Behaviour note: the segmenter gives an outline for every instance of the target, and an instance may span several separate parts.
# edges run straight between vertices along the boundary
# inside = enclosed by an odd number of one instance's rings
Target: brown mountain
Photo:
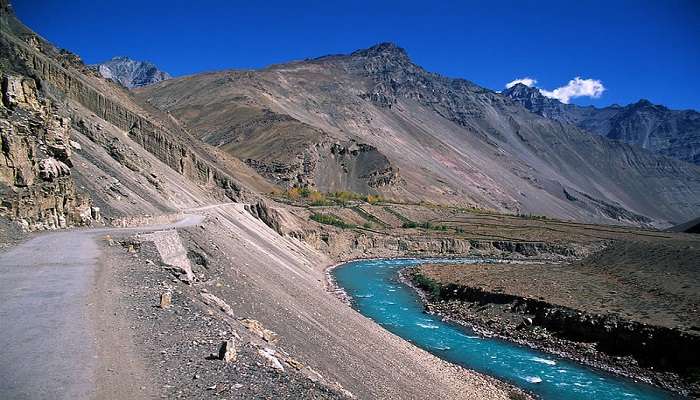
[[[272,182],[281,186],[310,185],[324,191],[343,190],[378,193],[390,198],[480,206],[502,211],[541,214],[586,221],[612,221],[639,224],[687,220],[700,210],[700,167],[658,156],[643,149],[587,133],[578,127],[536,115],[507,97],[464,80],[444,77],[427,71],[412,62],[404,50],[393,44],[385,43],[347,55],[335,55],[277,65],[255,71],[223,71],[173,79],[136,90],[137,96],[182,121],[198,139],[240,158]]]

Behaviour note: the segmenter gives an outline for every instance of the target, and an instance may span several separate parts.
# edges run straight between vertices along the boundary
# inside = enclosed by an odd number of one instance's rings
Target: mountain
[[[3,276],[0,292],[10,307],[0,307],[3,318],[0,398],[49,397],[56,391],[81,397],[114,398],[172,397],[173,392],[191,398],[211,396],[210,385],[189,385],[192,376],[203,378],[241,398],[311,398],[322,399],[373,398],[482,398],[506,399],[522,392],[478,373],[455,368],[391,335],[328,293],[326,268],[340,261],[369,256],[366,245],[372,243],[379,257],[395,256],[414,243],[434,256],[445,242],[432,231],[417,241],[414,228],[399,236],[356,229],[341,229],[312,221],[306,207],[285,206],[263,197],[275,188],[239,160],[195,138],[173,116],[147,105],[116,83],[104,79],[73,54],[56,48],[15,19],[7,0],[0,0],[0,270]],[[218,348],[220,337],[234,350],[235,362],[217,361],[207,355]],[[28,347],[39,349],[42,357],[9,370],[5,359],[22,357]],[[157,298],[169,298],[174,301],[153,321],[136,310],[151,310]],[[85,385],[85,376],[97,376],[104,370],[129,371],[122,376],[98,378]],[[168,365],[156,370],[137,367],[162,363],[161,349],[168,349]],[[180,346],[191,338],[217,338],[206,345]],[[85,229],[30,235],[24,231],[40,231],[79,226]],[[141,382],[154,382],[157,392],[147,392]],[[460,239],[459,250],[472,248],[468,240]],[[23,316],[42,314],[41,321]],[[74,300],[94,297],[95,303]],[[30,307],[31,299],[45,299]],[[135,310],[132,315],[116,310]]]
[[[693,110],[672,110],[643,99],[636,103],[625,106],[616,105],[600,108],[590,106],[586,107],[562,103],[558,100],[544,97],[537,88],[527,86],[519,83],[505,90],[503,94],[535,113],[545,117],[566,123],[574,124],[587,131],[612,139],[639,146],[658,154],[697,164],[700,164],[700,113]]]
[[[3,326],[0,398],[49,397],[56,391],[100,398],[207,397],[220,392],[243,398],[394,399],[451,398],[513,399],[529,397],[523,390],[471,370],[455,367],[389,332],[348,305],[328,274],[332,265],[361,258],[436,257],[555,260],[557,267],[604,247],[616,249],[623,239],[653,269],[633,278],[634,291],[625,291],[625,276],[601,267],[613,297],[650,288],[663,295],[644,299],[643,324],[615,317],[625,346],[661,354],[659,375],[676,385],[668,354],[695,362],[685,349],[694,348],[695,305],[695,277],[675,264],[680,253],[692,268],[694,243],[684,234],[522,217],[446,205],[463,205],[621,224],[662,225],[698,217],[699,167],[606,139],[532,113],[510,99],[464,80],[444,78],[421,69],[396,45],[384,44],[353,53],[278,65],[259,71],[228,71],[168,80],[131,91],[101,76],[72,53],[56,48],[15,19],[7,0],[0,1],[0,259]],[[329,197],[319,207],[313,198],[283,198],[278,191],[292,185],[334,190],[348,189],[385,195],[388,201],[345,201],[349,196]],[[646,322],[660,314],[674,327],[660,331]],[[668,314],[652,306],[669,298],[680,312]],[[623,353],[619,364],[647,365]],[[523,274],[516,270],[508,282],[523,281]],[[28,348],[42,357],[26,357]],[[630,308],[614,309],[625,316]]]
[[[99,64],[92,65],[104,78],[112,80],[119,83],[125,87],[131,89],[148,85],[172,78],[169,74],[158,69],[153,63],[146,61],[136,61],[124,56],[120,56]]]
[[[659,156],[638,147],[592,135],[575,126],[531,113],[517,101],[463,79],[452,79],[428,72],[412,62],[405,50],[389,42],[351,53],[276,65],[258,71],[223,71],[172,79],[135,90],[136,95],[180,120],[197,138],[242,160],[279,187],[311,186],[323,191],[349,190],[377,194],[403,201],[422,201],[484,207],[500,211],[541,214],[583,221],[642,224],[688,220],[700,211],[700,167]],[[567,108],[553,103],[552,113],[566,113]]]

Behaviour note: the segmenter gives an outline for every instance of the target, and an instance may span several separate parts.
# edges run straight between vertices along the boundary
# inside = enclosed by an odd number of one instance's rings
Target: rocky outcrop
[[[363,232],[344,230],[328,230],[324,231],[304,230],[290,232],[290,235],[304,241],[312,246],[336,259],[341,259],[414,256],[419,257],[450,256],[484,256],[514,258],[534,257],[552,259],[569,259],[587,254],[592,250],[584,246],[563,245],[540,242],[499,241],[485,240],[473,240],[434,236],[423,234],[385,234],[371,231]]]
[[[33,78],[17,74],[2,75],[2,103],[0,107],[0,135],[2,143],[2,152],[0,156],[0,192],[2,199],[0,213],[18,222],[24,229],[31,230],[53,229],[90,223],[92,219],[91,204],[88,195],[79,193],[71,176],[70,119],[61,116],[57,108],[41,95]]]
[[[332,191],[349,189],[361,192],[395,185],[401,182],[397,168],[391,164],[386,156],[378,151],[376,147],[363,143],[358,143],[352,140],[347,142],[324,142],[313,145],[298,154],[295,160],[288,163],[277,161],[258,160],[249,158],[244,161],[269,180],[283,187],[313,187],[323,191]]]
[[[104,78],[109,79],[120,84],[129,89],[140,87],[156,83],[171,78],[169,74],[158,69],[153,63],[146,61],[136,61],[124,56],[120,56],[99,64],[90,66],[96,69]]]

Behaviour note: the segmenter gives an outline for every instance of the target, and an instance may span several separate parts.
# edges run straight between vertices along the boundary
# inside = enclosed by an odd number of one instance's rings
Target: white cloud
[[[515,85],[519,83],[521,83],[529,87],[533,87],[537,82],[537,80],[532,78],[526,77],[518,79],[517,79],[510,82],[506,84],[505,88],[510,88]]]
[[[582,79],[579,77],[575,77],[574,79],[569,81],[567,85],[550,91],[540,89],[540,93],[546,97],[557,99],[563,103],[568,104],[571,98],[584,97],[599,98],[605,90],[603,83],[599,80],[593,79]]]

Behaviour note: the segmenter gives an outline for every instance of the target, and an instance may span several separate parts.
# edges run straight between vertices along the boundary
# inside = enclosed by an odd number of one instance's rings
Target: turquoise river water
[[[344,264],[333,270],[334,277],[339,287],[343,288],[352,299],[354,307],[361,313],[395,334],[448,361],[495,377],[523,388],[545,399],[564,399],[568,400],[585,399],[668,399],[676,396],[652,386],[609,374],[545,353],[497,339],[481,337],[464,327],[443,321],[438,317],[425,313],[421,300],[413,290],[399,281],[397,272],[402,268],[427,262],[485,262],[480,259],[380,259],[356,261]]]

